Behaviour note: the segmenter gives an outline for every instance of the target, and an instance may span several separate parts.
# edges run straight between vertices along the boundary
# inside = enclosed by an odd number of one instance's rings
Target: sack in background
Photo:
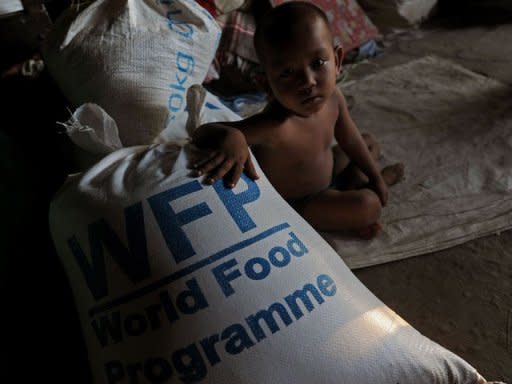
[[[49,71],[74,108],[89,102],[100,106],[115,120],[123,146],[149,144],[165,127],[172,127],[174,122],[185,109],[186,90],[193,84],[202,83],[214,56],[220,36],[220,31],[216,23],[209,13],[193,1],[177,0],[171,1],[137,0],[97,0],[79,13],[74,6],[69,8],[56,23],[54,29],[49,35],[42,50]]]

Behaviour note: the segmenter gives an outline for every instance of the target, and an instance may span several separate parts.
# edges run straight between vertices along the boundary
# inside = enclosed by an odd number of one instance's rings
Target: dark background
[[[48,217],[49,201],[69,173],[74,171],[70,141],[55,121],[66,121],[69,116],[64,98],[45,71],[38,78],[33,79],[17,75],[1,78],[0,83],[0,94],[2,117],[0,136],[0,195],[2,220],[0,242],[2,291],[6,294],[8,304],[3,306],[2,317],[6,319],[7,365],[2,364],[2,383],[32,382],[73,383],[90,381],[86,351],[69,283],[57,257],[49,234]],[[0,72],[2,73],[39,52],[39,45],[50,24],[51,18],[68,4],[64,1],[48,1],[42,9],[40,1],[24,1],[25,12],[0,18]]]

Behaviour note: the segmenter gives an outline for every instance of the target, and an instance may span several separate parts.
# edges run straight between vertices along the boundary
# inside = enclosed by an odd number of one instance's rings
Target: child
[[[379,172],[375,160],[380,156],[378,145],[370,135],[361,135],[349,115],[346,100],[336,85],[336,79],[341,69],[343,51],[341,47],[334,47],[328,21],[323,11],[310,3],[293,1],[285,3],[269,11],[258,24],[255,35],[255,47],[265,74],[262,83],[271,100],[262,112],[239,122],[213,123],[202,125],[193,134],[192,141],[198,148],[213,150],[207,158],[190,160],[197,175],[206,175],[205,182],[210,184],[223,177],[229,187],[236,185],[243,171],[254,180],[258,177],[249,155],[249,144],[263,171],[277,191],[317,230],[326,231],[352,230],[365,239],[377,236],[381,228],[379,221],[382,206],[386,204],[388,196],[387,186],[399,181],[403,175],[403,165],[397,164]],[[333,138],[339,146],[332,148]]]

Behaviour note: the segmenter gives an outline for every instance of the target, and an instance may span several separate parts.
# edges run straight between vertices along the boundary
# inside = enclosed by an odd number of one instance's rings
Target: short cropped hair
[[[288,1],[266,12],[260,19],[257,24],[254,39],[254,46],[258,57],[261,63],[264,57],[265,45],[276,46],[282,45],[291,39],[294,33],[294,27],[298,22],[303,20],[308,17],[319,18],[324,22],[329,31],[331,31],[328,19],[324,11],[317,6],[311,3],[303,1]]]

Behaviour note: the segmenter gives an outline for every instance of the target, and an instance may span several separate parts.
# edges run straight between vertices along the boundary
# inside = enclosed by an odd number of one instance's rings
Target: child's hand
[[[388,187],[383,178],[379,175],[380,176],[372,180],[370,180],[369,187],[371,189],[377,194],[381,202],[382,206],[384,206],[387,204],[388,196]]]
[[[219,179],[224,178],[226,186],[233,188],[237,183],[243,171],[253,180],[259,178],[251,159],[247,143],[243,134],[237,129],[231,129],[226,134],[220,143],[217,149],[204,156],[201,160],[194,159],[195,161],[189,166],[194,170],[197,175],[205,175],[204,183],[208,184],[212,184]]]

